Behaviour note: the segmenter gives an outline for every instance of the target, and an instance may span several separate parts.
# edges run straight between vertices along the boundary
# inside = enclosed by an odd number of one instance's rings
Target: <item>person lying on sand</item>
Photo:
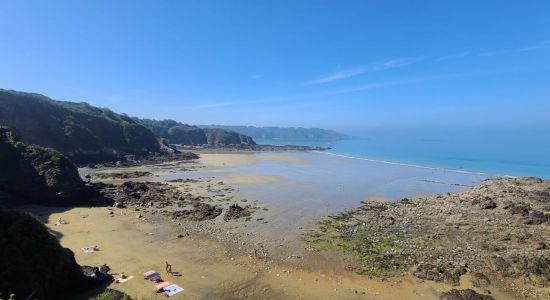
[[[101,267],[100,265],[100,271],[105,274],[107,274],[111,269],[110,267],[105,264],[104,263]]]

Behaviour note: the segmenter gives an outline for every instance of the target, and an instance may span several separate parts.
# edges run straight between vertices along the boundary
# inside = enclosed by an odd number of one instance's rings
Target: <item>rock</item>
[[[471,289],[458,290],[456,289],[451,289],[450,291],[442,293],[441,298],[441,299],[452,300],[494,300],[494,298],[488,295],[480,294],[475,291]]]
[[[250,216],[252,213],[248,206],[244,208],[240,206],[237,204],[232,204],[227,210],[225,214],[223,219],[226,221],[233,220],[231,219],[236,219]]]
[[[78,293],[95,287],[96,283],[84,274],[82,269],[77,263],[71,250],[62,247],[57,240],[42,223],[27,214],[0,209],[0,258],[0,270],[0,290],[2,299],[9,294],[15,294],[17,299],[72,299]],[[20,278],[32,278],[32,284]]]
[[[139,214],[135,216],[137,217],[135,218],[139,218],[138,219],[143,217],[141,216],[143,215]]]
[[[486,201],[481,204],[481,208],[484,209],[493,209],[497,207],[497,205],[493,200],[489,200],[487,201]]]
[[[543,224],[544,223],[548,221],[548,218],[543,212],[534,210],[528,213],[523,219],[524,224],[535,225]]]
[[[471,281],[473,285],[474,286],[480,288],[485,288],[489,287],[490,283],[491,283],[488,277],[486,276],[482,273],[474,273],[472,276]]]

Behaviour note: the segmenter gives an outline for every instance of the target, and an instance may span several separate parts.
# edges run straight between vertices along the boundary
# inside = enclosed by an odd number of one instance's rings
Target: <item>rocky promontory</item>
[[[550,282],[550,181],[533,178],[501,178],[487,180],[465,192],[396,201],[365,201],[355,210],[339,214],[319,223],[318,227],[307,234],[306,239],[318,250],[336,249],[346,254],[349,267],[360,273],[375,276],[410,274],[425,280],[443,281],[457,286],[462,275],[469,274],[473,285],[489,292],[492,285],[497,284],[514,295],[539,299],[548,299]]]

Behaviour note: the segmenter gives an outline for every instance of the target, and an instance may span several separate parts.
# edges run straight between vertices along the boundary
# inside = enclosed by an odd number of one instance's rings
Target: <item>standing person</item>
[[[166,266],[166,272],[169,274],[173,273],[172,272],[172,268],[171,263],[170,265],[167,261],[165,262]]]

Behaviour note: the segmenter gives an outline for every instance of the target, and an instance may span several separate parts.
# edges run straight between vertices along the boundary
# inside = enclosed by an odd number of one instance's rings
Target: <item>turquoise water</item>
[[[542,129],[521,130],[517,129],[497,130],[409,130],[380,130],[361,133],[359,138],[334,142],[321,142],[270,140],[256,140],[257,143],[277,145],[294,144],[329,147],[333,148],[328,153],[343,155],[360,159],[369,159],[433,167],[491,174],[501,176],[532,176],[544,178],[550,178],[550,130]]]

